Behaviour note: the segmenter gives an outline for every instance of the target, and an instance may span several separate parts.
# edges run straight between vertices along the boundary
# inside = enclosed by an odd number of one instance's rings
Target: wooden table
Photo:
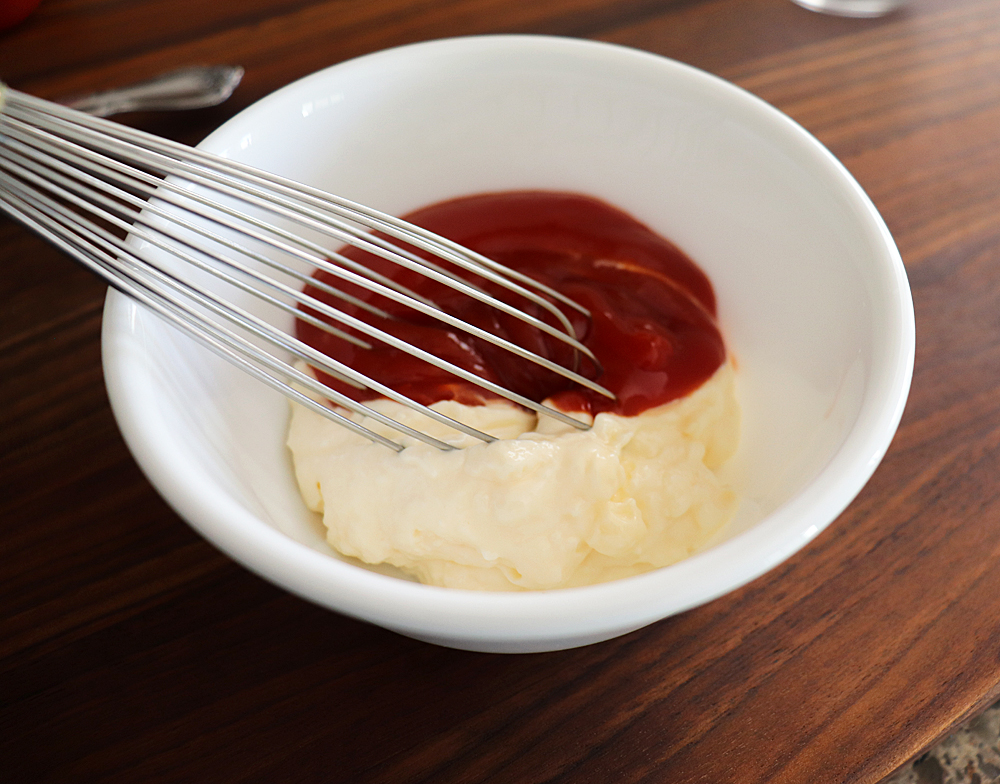
[[[123,83],[194,62],[232,62],[247,67],[245,82],[223,107],[184,114],[131,116],[124,121],[190,143],[259,97],[313,70],[372,50],[423,39],[486,32],[532,32],[603,39],[671,56],[733,80],[795,117],[846,163],[884,215],[910,272],[918,325],[917,363],[909,405],[887,458],[856,502],[805,551],[741,591],[618,640],[568,652],[525,656],[469,654],[421,644],[309,605],[254,577],[203,542],[162,502],[137,469],[117,432],[102,386],[98,341],[104,286],[10,220],[0,219],[0,587],[0,782],[25,782],[661,782],[822,783],[879,781],[1000,694],[1000,20],[996,0],[914,0],[904,12],[868,22],[820,16],[779,0],[243,0],[44,0],[34,17],[0,37],[0,74],[14,87],[50,98]]]

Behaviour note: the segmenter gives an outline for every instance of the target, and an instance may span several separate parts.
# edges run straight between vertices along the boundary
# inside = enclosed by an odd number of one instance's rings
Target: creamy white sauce
[[[727,364],[693,394],[632,418],[600,413],[586,432],[508,405],[465,406],[445,400],[433,408],[502,439],[486,445],[386,399],[367,404],[399,420],[464,448],[447,452],[416,442],[397,454],[293,403],[288,439],[302,496],[310,509],[322,513],[330,544],[341,553],[371,564],[390,564],[432,585],[489,590],[546,589],[595,583],[639,573],[674,563],[702,549],[734,514],[738,498],[715,474],[736,449],[740,419],[732,367]],[[365,418],[364,425],[397,439],[399,434]]]

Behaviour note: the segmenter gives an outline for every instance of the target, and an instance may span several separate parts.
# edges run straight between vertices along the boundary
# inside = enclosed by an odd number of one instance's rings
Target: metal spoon
[[[217,105],[227,99],[242,79],[244,68],[237,66],[196,66],[179,69],[136,84],[101,92],[64,102],[69,107],[100,117],[131,111],[191,109]]]

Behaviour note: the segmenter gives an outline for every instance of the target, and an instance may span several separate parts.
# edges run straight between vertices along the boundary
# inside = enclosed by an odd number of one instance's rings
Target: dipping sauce
[[[293,402],[287,441],[305,505],[323,515],[328,541],[339,553],[369,564],[389,564],[429,585],[476,590],[544,590],[613,580],[666,566],[703,549],[733,516],[739,500],[717,472],[737,447],[740,425],[734,372],[716,324],[714,295],[706,277],[680,250],[629,216],[593,198],[558,193],[516,192],[459,198],[414,212],[407,218],[560,291],[591,311],[591,318],[560,305],[603,368],[582,359],[580,370],[616,393],[615,402],[512,354],[387,299],[335,280],[333,286],[385,309],[391,317],[381,319],[338,301],[335,306],[479,375],[536,400],[572,413],[592,427],[581,430],[491,395],[475,385],[373,340],[369,351],[301,322],[298,335],[323,352],[452,418],[498,438],[487,444],[398,403],[324,377],[326,382],[385,415],[458,447],[447,452],[398,434],[359,413],[351,418],[406,445],[397,454]],[[575,350],[537,329],[423,276],[353,249],[343,254],[435,301],[442,309],[571,368]],[[507,292],[508,302],[552,324],[555,319],[535,303]],[[497,295],[500,287],[477,278],[472,282]]]
[[[632,416],[689,394],[713,375],[726,359],[724,343],[716,323],[715,298],[708,278],[683,252],[625,213],[589,196],[538,191],[522,191],[464,197],[429,206],[405,216],[405,220],[438,233],[561,292],[589,310],[591,319],[564,305],[558,305],[572,322],[575,332],[601,363],[602,369],[582,357],[579,372],[609,389],[618,399],[611,400],[513,354],[402,305],[321,272],[316,277],[393,315],[391,319],[373,316],[314,287],[306,287],[309,294],[456,365],[539,402],[548,399],[564,411],[594,414],[605,412]],[[447,399],[473,406],[495,397],[471,383],[371,338],[372,349],[359,348],[306,322],[298,322],[298,337],[322,352],[426,405]],[[570,368],[574,351],[560,341],[473,298],[422,275],[352,247],[342,254],[432,300],[447,312]],[[463,277],[531,315],[555,325],[555,318],[541,307],[484,279],[462,272]],[[320,380],[361,402],[379,396],[376,392],[356,389],[320,372]]]

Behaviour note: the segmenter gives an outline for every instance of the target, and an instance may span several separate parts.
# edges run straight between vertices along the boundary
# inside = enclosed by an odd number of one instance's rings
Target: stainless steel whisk
[[[442,311],[435,303],[334,250],[348,244],[434,279],[551,335],[596,362],[591,352],[578,340],[562,307],[586,310],[556,291],[446,239],[385,214],[263,171],[11,90],[0,83],[0,207],[127,294],[243,370],[301,404],[374,441],[398,450],[404,447],[314,399],[314,395],[443,450],[453,447],[341,394],[295,366],[295,359],[360,388],[367,388],[485,442],[496,439],[418,403],[318,351],[218,293],[215,281],[252,295],[267,306],[313,324],[359,346],[369,349],[368,339],[383,341],[516,403],[579,428],[587,427],[576,419],[510,391],[394,337],[364,321],[302,292],[305,282],[377,316],[388,317],[381,309],[310,276],[317,269],[428,315],[613,399],[612,393],[577,372]],[[475,274],[549,311],[559,326],[553,326],[491,295],[457,275],[454,267]],[[427,251],[438,260],[432,263],[400,244]],[[301,305],[325,316],[321,320],[299,309]],[[363,338],[328,323],[327,319],[362,334]]]

